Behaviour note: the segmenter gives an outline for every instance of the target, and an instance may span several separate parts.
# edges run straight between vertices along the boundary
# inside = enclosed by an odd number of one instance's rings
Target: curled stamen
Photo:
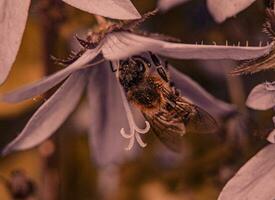
[[[129,143],[127,147],[124,149],[129,150],[131,150],[134,144],[135,138],[137,142],[141,147],[145,147],[146,145],[147,144],[143,142],[140,136],[140,134],[144,134],[148,132],[150,129],[150,125],[148,121],[145,121],[146,127],[143,129],[139,128],[136,124],[130,107],[126,97],[123,89],[119,82],[119,86],[120,90],[122,99],[126,114],[130,129],[130,133],[126,133],[124,128],[121,129],[120,132],[123,137],[127,139],[129,139]]]

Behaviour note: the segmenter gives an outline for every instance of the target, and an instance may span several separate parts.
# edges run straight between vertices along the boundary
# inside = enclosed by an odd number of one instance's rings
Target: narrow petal
[[[94,59],[97,55],[98,54],[98,50],[88,50],[87,52],[82,55],[79,59],[64,69],[59,71],[56,73],[39,81],[23,87],[9,93],[0,96],[0,100],[7,102],[16,103],[38,95],[42,94],[50,89],[62,81],[72,73],[77,70],[82,69],[80,68],[85,68],[87,63]]]
[[[135,54],[138,54],[145,51],[151,51],[157,54],[168,57],[180,59],[222,59],[243,60],[255,58],[265,55],[269,53],[274,43],[263,47],[243,47],[235,46],[213,45],[198,45],[179,43],[175,43],[158,40],[147,37],[136,35],[131,33],[121,32],[117,32],[108,35],[105,39],[102,49],[103,54],[105,58],[112,60],[117,60],[125,58]]]
[[[29,121],[21,133],[4,149],[3,154],[6,154],[16,150],[22,150],[34,147],[49,137],[59,128],[76,106],[80,98],[86,84],[87,76],[86,71],[80,71],[71,75],[63,84],[35,113]]]
[[[184,3],[190,0],[158,0],[158,4],[157,6],[160,10],[164,12],[182,3]]]
[[[275,106],[275,82],[271,83],[270,82],[266,82],[258,85],[251,91],[248,97],[246,104],[249,107],[258,110],[266,110],[271,108]]]
[[[0,36],[1,40],[0,51],[0,84],[2,84],[6,79],[13,63],[14,63],[18,50],[20,46],[24,30],[26,25],[30,3],[30,0],[1,0],[0,5]]]
[[[274,130],[270,132],[267,138],[267,139],[269,142],[274,144],[275,142],[275,129],[272,129]]]
[[[136,19],[141,18],[140,14],[139,13],[131,2],[130,0],[62,0],[65,2],[77,8],[90,13],[93,14],[101,15],[107,17],[117,19],[125,19],[123,20],[132,19]]]
[[[237,110],[235,106],[222,101],[216,98],[206,91],[194,81],[188,77],[171,66],[169,69],[171,80],[175,83],[175,87],[179,89],[181,92],[181,94],[189,99],[195,104],[199,106],[207,111],[214,116],[219,117],[226,117],[233,114],[237,112]]]
[[[232,200],[230,199],[238,200],[242,200],[246,199],[253,200],[263,200],[274,199],[275,195],[274,184],[275,186],[275,158],[274,160],[275,154],[275,144],[270,144],[264,148],[247,162],[236,174],[226,185],[223,189],[218,199],[219,200]]]
[[[105,166],[112,163],[113,164],[118,163],[122,161],[128,156],[132,156],[133,150],[129,151],[124,151],[128,141],[123,138],[120,133],[121,128],[125,128],[128,133],[129,127],[122,101],[120,94],[119,87],[116,80],[115,75],[109,68],[108,64],[103,64],[98,67],[93,69],[92,70],[92,75],[90,76],[90,80],[88,90],[89,103],[91,111],[90,143],[92,151],[92,156],[96,163],[100,166]],[[141,127],[144,125],[144,121],[143,117],[139,113],[137,121]]]
[[[220,23],[227,19],[228,18],[233,16],[245,9],[252,4],[255,0],[229,0],[231,1],[225,0],[207,0],[207,5],[209,10],[213,17],[214,17],[215,21]]]
[[[275,143],[275,116],[273,116],[272,120],[273,120],[274,127],[273,131],[270,131],[272,132],[268,135],[267,140],[271,143]]]

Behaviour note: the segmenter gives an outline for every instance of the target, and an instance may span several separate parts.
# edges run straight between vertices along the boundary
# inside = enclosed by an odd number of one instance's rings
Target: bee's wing
[[[174,151],[179,152],[183,149],[183,138],[182,136],[186,133],[212,133],[218,131],[218,126],[214,118],[209,114],[201,108],[188,102],[183,97],[179,97],[175,103],[174,109],[163,111],[162,112],[166,114],[161,114],[143,113],[143,114],[147,120],[151,125],[152,129],[157,136],[161,141],[163,143],[169,148]],[[170,117],[174,115],[176,117]]]
[[[148,115],[144,113],[143,114],[145,118],[150,124],[151,125],[151,129],[164,145],[173,151],[177,152],[181,152],[183,149],[183,142],[182,140],[185,133],[185,127],[183,123],[181,124],[175,124],[164,121],[159,118],[159,116],[153,115]]]
[[[184,115],[183,117],[183,121],[186,127],[186,132],[189,133],[212,133],[216,132],[219,128],[217,123],[215,119],[207,112],[203,109],[195,105],[187,103],[186,102],[183,98],[181,98],[175,103],[180,106],[179,107],[183,109],[187,106],[192,108],[192,113],[191,111],[188,115]]]

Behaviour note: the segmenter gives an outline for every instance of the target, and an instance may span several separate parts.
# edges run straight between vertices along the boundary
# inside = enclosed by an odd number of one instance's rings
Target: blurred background
[[[274,72],[263,72],[239,77],[228,75],[229,71],[238,64],[226,61],[190,61],[168,60],[172,65],[195,80],[209,92],[218,98],[237,105],[240,114],[230,119],[224,120],[221,131],[216,135],[186,135],[184,139],[186,152],[177,155],[166,148],[151,134],[146,140],[149,145],[145,148],[140,150],[136,156],[118,166],[110,166],[103,169],[97,167],[90,158],[92,153],[89,148],[87,127],[90,123],[85,112],[85,96],[78,108],[56,133],[53,137],[34,149],[16,153],[0,159],[0,200],[16,199],[10,195],[12,186],[17,181],[27,181],[32,187],[29,192],[35,194],[23,199],[62,200],[116,199],[121,200],[179,200],[208,200],[216,199],[223,186],[242,165],[263,146],[267,143],[264,138],[273,127],[272,122],[272,111],[255,111],[245,108],[246,97],[254,86],[267,80],[274,80]],[[57,0],[33,0],[22,44],[18,56],[6,83],[0,87],[0,94],[39,79],[62,68],[51,61],[50,54],[62,58],[69,54],[75,32],[82,35],[97,24],[95,18],[91,15],[76,9]],[[241,45],[249,44],[258,47],[259,41],[268,42],[267,37],[261,32],[263,23],[265,19],[265,1],[259,0],[243,12],[221,24],[216,24],[208,11],[204,0],[193,0],[173,8],[164,13],[160,12],[142,24],[140,28],[148,32],[160,33],[179,38],[185,43],[196,43],[213,44],[213,40],[218,44],[236,45],[240,41]],[[1,136],[0,145],[1,149],[19,133],[33,113],[43,102],[48,95],[40,97],[14,105],[0,103],[0,130]],[[145,13],[156,8],[157,2],[153,0],[132,0],[140,13]]]

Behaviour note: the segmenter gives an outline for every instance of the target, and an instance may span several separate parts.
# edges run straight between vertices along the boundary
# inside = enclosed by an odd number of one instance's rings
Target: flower
[[[260,84],[253,88],[249,95],[247,99],[246,105],[251,108],[258,110],[267,110],[275,107],[275,81],[271,82],[267,82]],[[241,74],[254,73],[274,68],[274,48],[273,46],[271,53],[268,55],[257,58],[247,61],[241,66],[237,68],[232,71],[233,74]],[[264,32],[268,34],[270,38],[274,41],[275,37],[274,31],[275,19],[275,14],[274,9],[267,9],[266,11],[268,19],[264,24]],[[274,144],[274,138],[275,130],[273,130],[266,139]],[[274,126],[275,124],[274,120],[273,118]]]
[[[233,177],[225,186],[219,196],[218,200],[228,200],[233,198],[236,199],[247,199],[252,200],[263,199],[261,200],[268,199],[273,199],[275,195],[274,185],[275,167],[274,169],[275,162],[274,158],[275,154],[275,144],[269,144],[260,151],[247,162]]]
[[[4,149],[3,154],[6,154],[16,150],[22,150],[34,147],[53,134],[73,111],[87,86],[87,90],[91,114],[90,142],[92,146],[94,157],[100,166],[123,159],[124,152],[123,148],[124,144],[123,138],[116,134],[120,132],[126,138],[130,139],[128,148],[131,149],[135,140],[142,146],[146,146],[140,137],[140,133],[144,133],[148,131],[149,125],[143,118],[140,112],[131,108],[119,83],[114,73],[109,69],[109,62],[113,63],[113,67],[117,67],[118,60],[124,59],[137,54],[145,54],[149,51],[161,56],[182,59],[228,59],[239,60],[255,58],[269,53],[272,45],[261,47],[247,47],[227,46],[205,45],[195,45],[169,42],[133,33],[132,27],[140,22],[134,20],[133,25],[130,23],[124,23],[107,26],[103,32],[93,32],[88,37],[88,42],[78,38],[79,42],[85,47],[71,59],[61,61],[70,65],[56,73],[37,82],[2,96],[1,99],[7,102],[18,102],[42,94],[63,81],[64,81],[56,92],[36,111],[20,134]],[[211,114],[216,117],[225,117],[231,115],[236,112],[235,107],[231,105],[218,100],[209,94],[193,81],[170,66],[170,76],[182,94],[195,104],[205,109]],[[130,130],[130,135],[126,134],[126,130]],[[112,147],[110,150],[110,143]]]
[[[273,108],[275,111],[275,81],[273,82],[267,82],[260,84],[253,88],[248,97],[246,104],[249,107],[258,110],[267,110]],[[272,143],[275,143],[275,136],[274,138],[275,130],[275,117],[273,117],[274,129],[269,135],[267,138],[268,141]]]
[[[267,82],[260,84],[253,88],[249,95],[247,99],[246,105],[251,108],[258,110],[267,110],[273,108],[275,105],[275,81],[273,82]]]
[[[0,37],[3,39],[1,43],[0,50],[0,85],[6,80],[12,65],[16,58],[17,53],[20,46],[24,30],[26,25],[28,14],[29,9],[31,1],[29,0],[18,0],[12,1],[4,0],[0,2]],[[132,4],[130,0],[62,0],[65,2],[75,7],[93,14],[101,15],[107,17],[118,19],[136,19],[141,17],[138,12]]]
[[[248,161],[229,181],[225,186],[219,196],[218,200],[223,200],[232,199],[232,195],[234,195],[234,199],[273,199],[275,195],[274,184],[275,184],[274,179],[275,174],[274,167],[274,144],[269,144]],[[248,107],[258,110],[267,110],[273,108],[275,111],[275,81],[271,82],[267,82],[260,84],[253,88],[248,97],[246,103]],[[242,66],[233,71],[234,74],[255,73],[260,71],[274,68],[274,47],[269,55],[250,60],[244,67]],[[272,39],[274,42],[274,21],[275,19],[274,10],[267,9],[268,19],[264,26],[264,30]],[[275,129],[269,133],[267,140],[272,143],[275,143]],[[275,116],[272,118],[275,128]]]
[[[209,11],[214,18],[216,22],[220,23],[224,21],[228,18],[233,16],[250,6],[255,0],[229,0],[231,1],[225,0],[207,0],[207,6]],[[158,2],[158,6],[162,11],[166,11],[175,6],[179,5],[180,3],[184,3],[190,1],[188,0],[159,0]]]

